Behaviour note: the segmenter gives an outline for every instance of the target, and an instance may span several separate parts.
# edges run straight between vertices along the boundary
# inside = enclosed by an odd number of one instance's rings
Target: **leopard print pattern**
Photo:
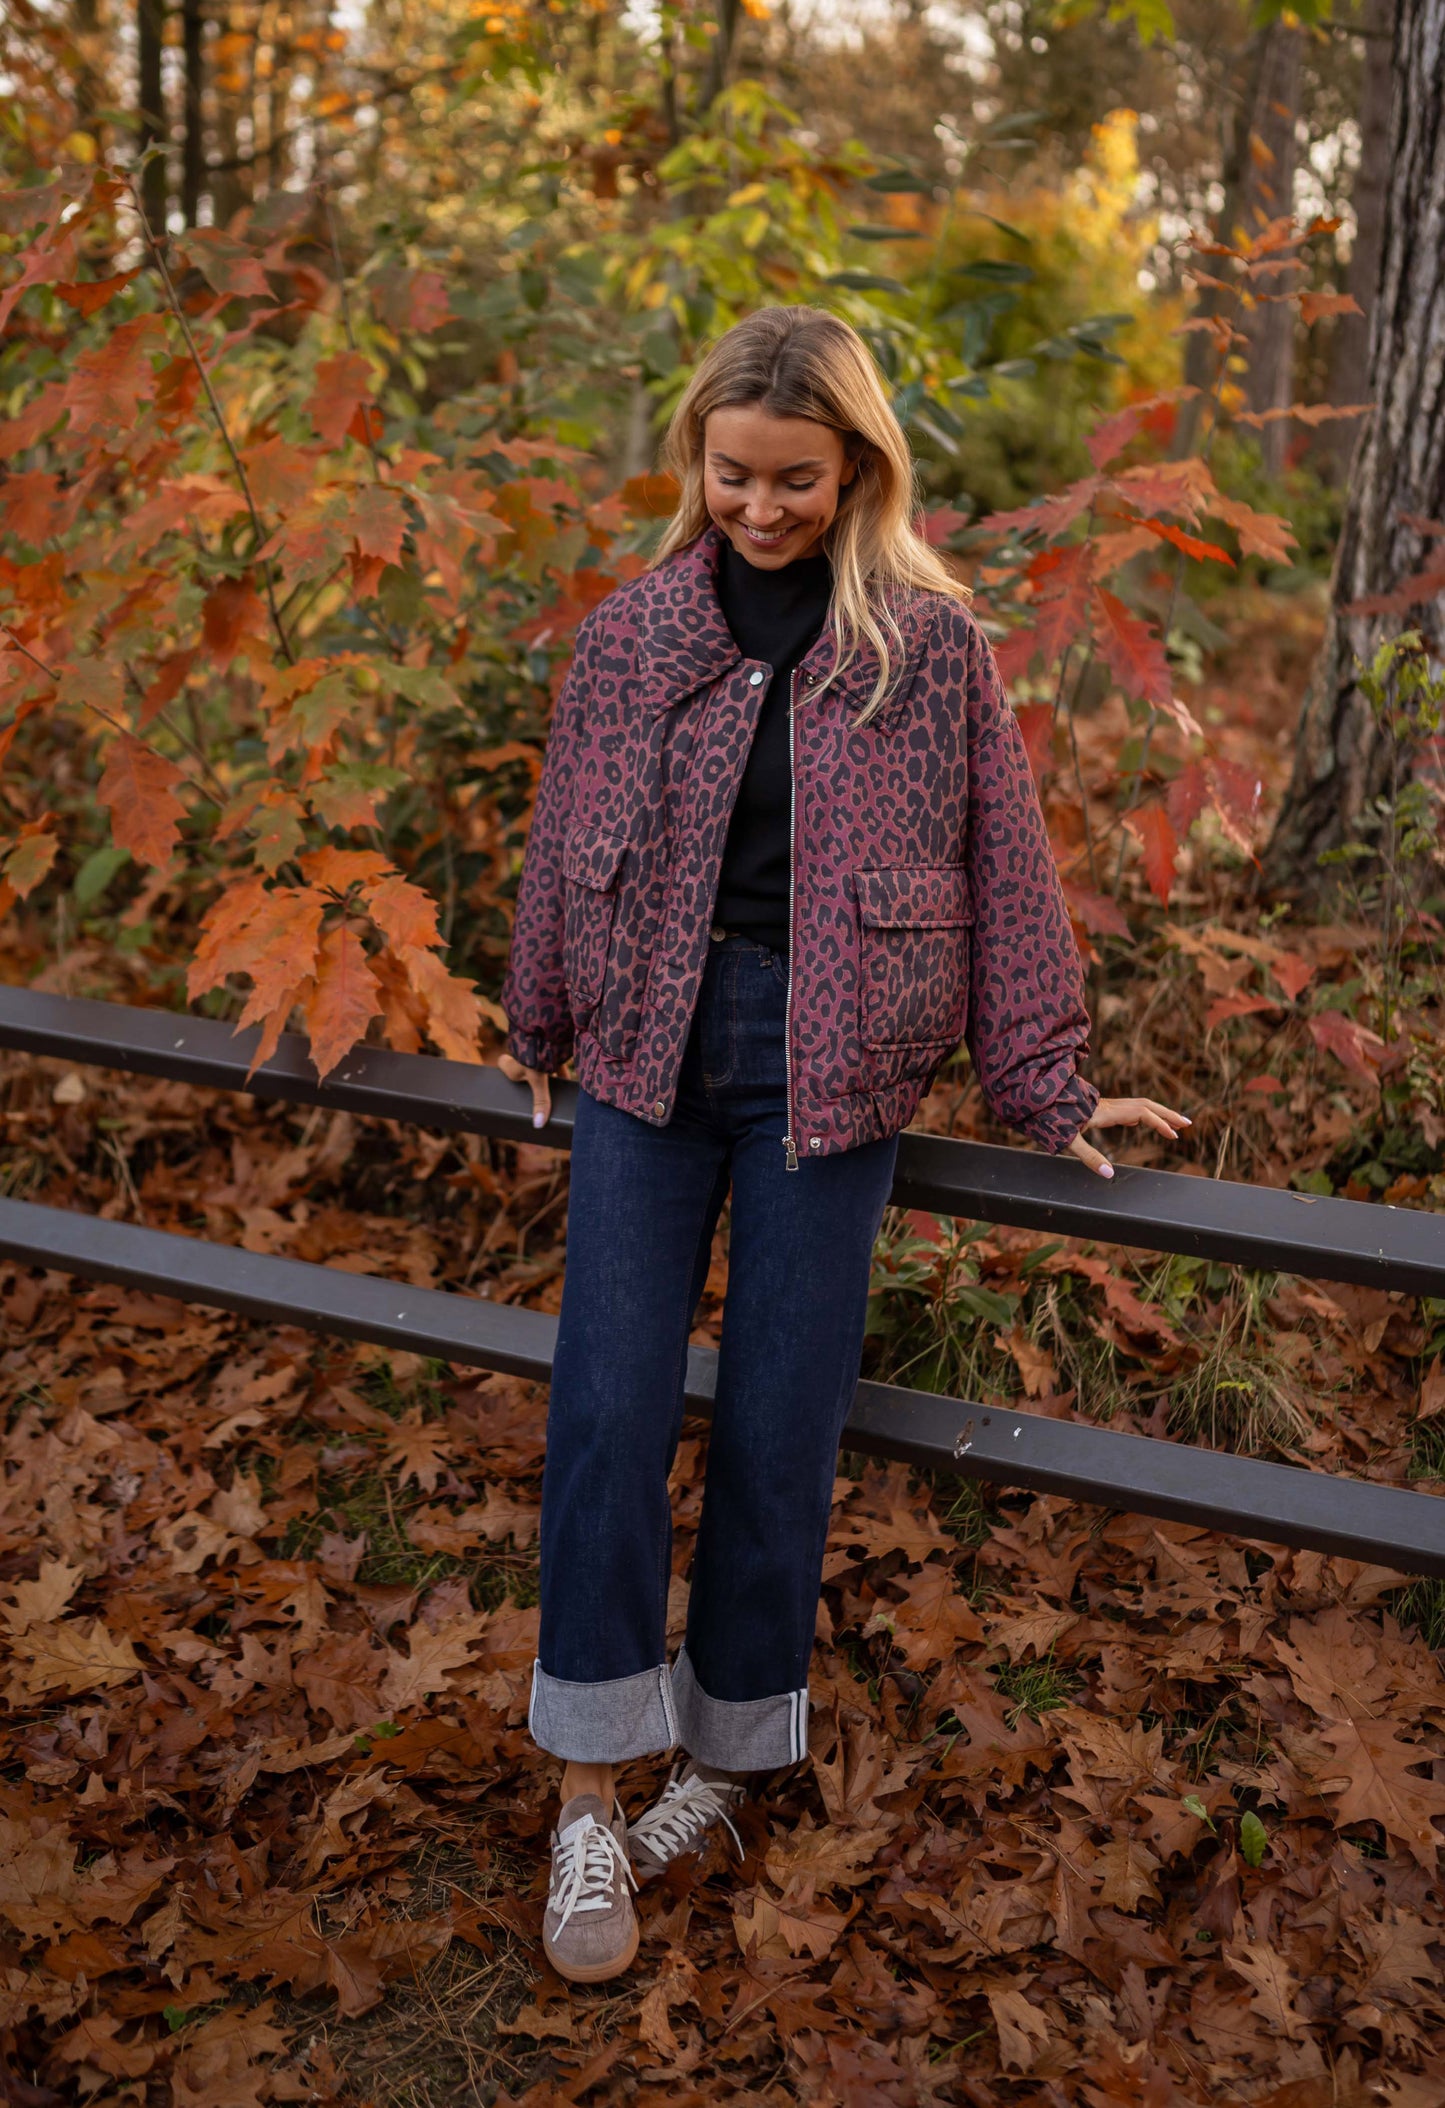
[[[1077,1072],[1089,1038],[1079,959],[1022,739],[985,638],[961,602],[921,593],[901,613],[907,660],[883,713],[863,728],[854,722],[871,692],[877,662],[865,651],[833,681],[834,643],[827,628],[794,675],[794,856],[791,1027],[794,1138],[802,1161],[896,1133],[909,1123],[940,1064],[965,1040],[987,1102],[998,1117],[1050,1152],[1065,1148],[1094,1109],[1098,1092]],[[508,1051],[528,1066],[555,1072],[574,1052],[580,1083],[596,1098],[659,1125],[670,1118],[682,1057],[701,981],[726,830],[771,668],[743,658],[722,616],[714,583],[720,538],[712,528],[661,566],[619,587],[585,619],[553,719],[522,873],[502,1002],[509,1021]]]

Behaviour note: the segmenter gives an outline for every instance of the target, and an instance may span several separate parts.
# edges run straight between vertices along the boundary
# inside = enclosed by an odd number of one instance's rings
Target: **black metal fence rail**
[[[845,1447],[929,1467],[948,1465],[967,1475],[1255,1537],[1397,1565],[1404,1571],[1445,1576],[1445,1504],[1426,1495],[1093,1427],[862,1381],[846,1428]],[[544,1380],[550,1375],[557,1320],[543,1312],[242,1250],[30,1203],[0,1201],[0,1256],[178,1298],[249,1317],[400,1347],[457,1363]],[[685,1393],[692,1411],[709,1414],[715,1394],[716,1353],[694,1345],[688,1352]]]
[[[1195,1523],[1243,1537],[1345,1554],[1415,1574],[1445,1577],[1445,1501],[1423,1493],[865,1382],[860,1383],[844,1441],[861,1451],[1111,1507]],[[1110,1187],[1076,1163],[934,1137],[904,1135],[893,1199],[937,1212],[1421,1293],[1445,1293],[1445,1225],[1431,1216],[1123,1167]],[[544,1380],[550,1374],[556,1319],[535,1311],[265,1255],[28,1203],[0,1200],[0,1257],[136,1287],[267,1321],[288,1323]],[[0,987],[0,1046],[255,1095],[561,1147],[570,1144],[575,1086],[557,1085],[550,1125],[533,1130],[527,1097],[495,1070],[363,1048],[320,1084],[301,1040],[291,1036],[248,1083],[251,1036],[235,1037],[224,1023]],[[693,1411],[711,1410],[717,1357],[691,1347],[685,1388]]]
[[[1420,1212],[1121,1165],[1112,1181],[1101,1180],[1076,1160],[916,1133],[902,1135],[892,1198],[901,1205],[969,1219],[1411,1293],[1445,1296],[1445,1218]],[[577,1087],[565,1082],[553,1086],[553,1115],[545,1130],[532,1129],[529,1096],[495,1069],[368,1047],[356,1048],[324,1082],[318,1081],[303,1037],[285,1034],[273,1058],[246,1079],[258,1033],[236,1034],[223,1022],[0,986],[0,1047],[284,1101],[392,1118],[403,1123],[569,1148]]]

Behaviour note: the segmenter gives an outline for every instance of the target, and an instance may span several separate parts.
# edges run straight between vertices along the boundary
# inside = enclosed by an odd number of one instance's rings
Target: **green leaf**
[[[897,279],[861,271],[845,270],[830,275],[822,282],[858,291],[878,291],[897,296],[908,296],[909,289]]]
[[[1036,364],[1032,359],[1018,358],[1000,362],[987,369],[990,378],[1017,379],[1032,378],[1036,372]]]
[[[1205,1805],[1198,1795],[1191,1794],[1182,1798],[1182,1806],[1204,1824],[1212,1831],[1216,1828]]]
[[[959,1306],[972,1315],[990,1322],[1006,1325],[1012,1323],[1017,1299],[1004,1297],[991,1290],[978,1286],[960,1288],[956,1293]]]
[[[993,226],[1026,248],[1033,248],[1033,238],[1025,232],[981,209],[972,207],[960,207],[956,208],[963,216],[978,218]]]
[[[866,179],[863,187],[874,192],[891,194],[932,195],[933,185],[929,179],[900,167],[880,172]]]
[[[1254,1811],[1246,1811],[1240,1819],[1239,1830],[1239,1842],[1241,1854],[1250,1868],[1258,1868],[1261,1864],[1269,1843],[1266,1827]]]
[[[83,909],[90,909],[102,898],[118,873],[130,860],[130,851],[113,844],[108,844],[92,852],[81,865],[73,884],[73,891],[77,904]]]
[[[1132,21],[1142,44],[1148,48],[1158,37],[1168,37],[1174,34],[1174,17],[1166,0],[1112,0],[1106,15],[1109,22]],[[1265,0],[1264,12],[1283,13],[1283,0],[1277,0],[1273,10],[1269,6],[1269,0]]]
[[[1037,274],[1030,265],[999,259],[982,258],[957,267],[951,275],[972,277],[994,284],[1020,284],[1032,282]]]
[[[410,667],[377,660],[376,671],[383,684],[413,702],[424,706],[462,709],[461,700],[454,689],[438,670],[432,667]]]
[[[866,224],[853,224],[846,230],[852,237],[867,241],[922,241],[930,238],[921,230]]]

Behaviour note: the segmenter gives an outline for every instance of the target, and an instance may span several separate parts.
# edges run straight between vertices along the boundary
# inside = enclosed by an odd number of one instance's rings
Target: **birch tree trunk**
[[[1371,330],[1367,398],[1376,405],[1356,452],[1332,584],[1330,619],[1300,718],[1293,775],[1263,864],[1269,884],[1310,890],[1319,885],[1318,855],[1353,838],[1368,802],[1385,790],[1389,766],[1387,746],[1355,681],[1356,660],[1370,660],[1379,643],[1412,626],[1422,631],[1432,651],[1445,656],[1445,566],[1440,539],[1420,533],[1412,521],[1445,519],[1445,0],[1399,0],[1392,51],[1394,85],[1380,274]],[[1426,582],[1403,596],[1411,605],[1382,612],[1351,613],[1353,602],[1393,593],[1422,573]]]

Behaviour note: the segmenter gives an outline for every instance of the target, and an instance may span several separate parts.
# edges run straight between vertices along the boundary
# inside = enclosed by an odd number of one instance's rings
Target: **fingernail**
[[[1192,1120],[1187,1116],[1180,1116],[1182,1126],[1192,1126]]]
[[[1112,1179],[1114,1175],[1114,1168],[1111,1163],[1105,1162],[1098,1167],[1098,1174],[1102,1177]]]
[[[537,1129],[544,1127],[547,1123],[547,1115],[544,1111],[536,1110],[533,1114],[532,1125]]]

